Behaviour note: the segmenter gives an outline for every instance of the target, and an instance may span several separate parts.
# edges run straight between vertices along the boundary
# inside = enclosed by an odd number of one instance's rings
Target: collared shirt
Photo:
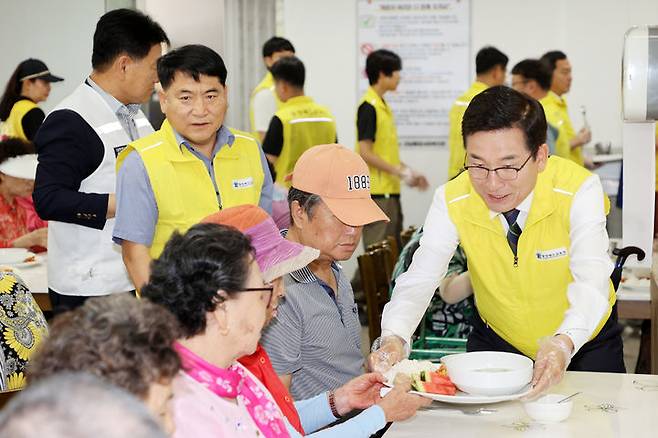
[[[360,344],[360,324],[351,286],[342,269],[335,262],[331,268],[337,280],[337,290],[336,294],[306,267],[283,277],[286,291],[286,296],[279,306],[277,317],[264,332],[261,342],[271,359],[273,366],[279,375],[293,375],[290,391],[295,399],[301,400],[329,390],[335,389],[362,373],[364,360]]]
[[[104,90],[89,77],[88,77],[86,81],[105,101],[110,107],[112,111],[116,114],[118,119],[124,130],[133,141],[139,139],[139,134],[134,119],[140,108],[140,104],[124,104],[119,101],[113,96]]]
[[[608,308],[609,278],[613,265],[607,253],[608,245],[605,214],[603,208],[603,190],[598,176],[592,175],[582,185],[573,198],[570,214],[570,258],[569,267],[574,281],[567,286],[568,308],[556,333],[569,335],[574,344],[574,354],[586,343]],[[398,278],[392,299],[386,306],[382,320],[382,335],[397,334],[408,341],[416,326],[407,322],[411,318],[399,319],[395,315],[418,315],[418,321],[426,309],[427,297],[432,294],[443,278],[448,264],[459,242],[457,228],[450,218],[445,197],[445,185],[437,189],[423,228],[424,233],[409,270]],[[520,211],[517,222],[523,230],[532,202],[533,192],[516,208]],[[490,212],[491,217],[499,216],[506,233],[509,227],[502,213]]]
[[[131,153],[126,158],[118,173],[117,180],[117,207],[115,227],[113,233],[113,240],[120,245],[123,239],[150,247],[153,238],[158,217],[158,208],[148,175],[141,157],[138,153]],[[221,126],[217,133],[216,141],[210,159],[191,146],[189,142],[174,130],[175,136],[180,148],[185,147],[196,157],[204,163],[215,189],[219,201],[219,192],[213,167],[213,160],[221,148],[225,146],[230,147],[236,139],[227,127]],[[259,202],[259,206],[271,214],[273,184],[263,152],[260,149],[261,163],[265,177]]]

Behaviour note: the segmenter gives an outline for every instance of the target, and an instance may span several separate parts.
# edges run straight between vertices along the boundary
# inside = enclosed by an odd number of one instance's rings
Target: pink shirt
[[[182,371],[175,378],[173,382],[173,397],[172,404],[176,429],[173,438],[202,438],[241,437],[262,437],[262,433],[258,429],[245,406],[234,400],[229,400],[218,396]],[[249,376],[257,381],[249,371],[245,369]]]

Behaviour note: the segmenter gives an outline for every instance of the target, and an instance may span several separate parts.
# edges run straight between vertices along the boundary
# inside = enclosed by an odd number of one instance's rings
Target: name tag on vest
[[[545,261],[557,259],[566,257],[568,254],[567,250],[564,246],[560,248],[552,249],[551,250],[539,251],[536,252],[536,256],[537,260],[541,261]]]
[[[254,185],[254,181],[253,177],[246,177],[248,178],[236,179],[232,180],[232,187],[237,190],[242,189],[246,189],[251,187]]]

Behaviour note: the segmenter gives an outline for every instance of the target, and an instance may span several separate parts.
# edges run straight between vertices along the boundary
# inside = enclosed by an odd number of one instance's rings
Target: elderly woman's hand
[[[405,420],[413,416],[419,408],[428,406],[432,403],[431,399],[408,393],[402,386],[396,386],[387,393],[377,404],[383,409],[385,416],[387,422],[400,421]]]
[[[45,228],[40,228],[24,235],[14,240],[13,246],[17,248],[30,248],[35,246],[39,246],[47,248],[47,230],[49,229]]]
[[[383,385],[385,379],[383,375],[375,372],[362,375],[351,380],[334,392],[334,397],[336,409],[340,415],[344,415],[355,409],[365,409],[380,401],[380,391]]]

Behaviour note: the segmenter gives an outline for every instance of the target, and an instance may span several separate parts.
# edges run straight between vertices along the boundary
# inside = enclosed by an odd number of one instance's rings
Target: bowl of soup
[[[504,352],[483,351],[481,352],[471,352],[444,356],[441,360],[446,366],[448,374],[453,383],[462,391],[473,395],[492,396],[512,395],[518,393],[528,386],[532,379],[533,371],[533,361],[525,356],[517,354]]]

